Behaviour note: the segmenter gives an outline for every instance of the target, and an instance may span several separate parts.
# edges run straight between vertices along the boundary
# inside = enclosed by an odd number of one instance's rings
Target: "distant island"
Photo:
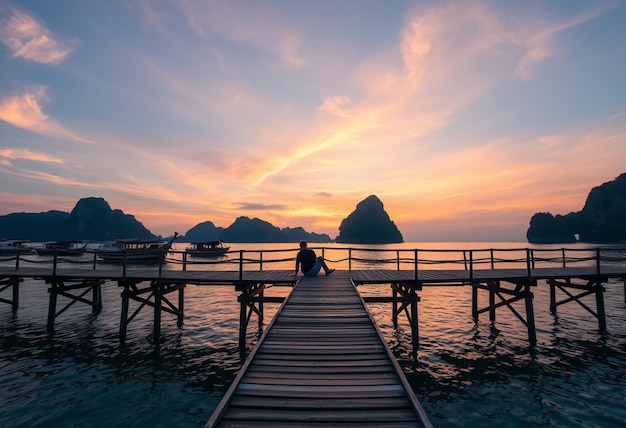
[[[132,215],[117,209],[112,209],[106,200],[100,197],[87,197],[79,200],[70,213],[55,210],[39,213],[16,213],[0,216],[0,236],[9,239],[23,239],[33,241],[87,240],[94,242],[100,242],[117,239],[157,239],[161,238],[150,231]],[[317,243],[333,242],[329,235],[304,231],[303,227],[289,228],[278,228],[263,220],[241,216],[228,228],[217,227],[210,221],[203,222],[193,227],[177,239],[178,242],[195,242],[221,239],[233,243],[255,243],[298,242],[302,240]]]
[[[227,228],[217,227],[210,221],[204,222],[197,225],[187,231],[182,239],[183,242],[194,242],[210,240],[220,240],[231,243],[264,243],[297,242],[301,240],[305,240],[316,243],[327,243],[332,241],[329,235],[306,232],[302,227],[292,228],[278,228],[270,223],[257,218],[249,218],[245,216],[241,216],[236,219],[234,223]]]
[[[38,213],[16,213],[0,216],[0,237],[8,239],[23,239],[33,241],[86,240],[94,242],[100,242],[117,239],[164,239],[154,234],[133,216],[118,209],[112,209],[107,201],[100,197],[88,197],[79,200],[71,212],[53,211]],[[190,228],[185,234],[179,235],[178,242],[195,242],[217,240],[232,243],[294,243],[304,240],[313,243],[328,243],[334,241],[329,235],[310,232],[301,227],[289,228],[279,228],[264,220],[240,216],[229,227],[216,227],[212,221],[204,221]],[[356,209],[341,222],[336,242],[360,244],[382,244],[403,242],[403,236],[385,211],[383,204],[377,196],[372,195],[357,204]]]
[[[23,239],[35,241],[82,240],[94,241],[98,242],[121,238],[153,239],[157,237],[153,234],[131,215],[124,213],[120,210],[113,210],[103,198],[90,197],[80,199],[70,213],[58,211],[51,211],[40,213],[13,213],[0,217],[0,236],[10,239]]]
[[[342,243],[367,244],[381,244],[402,243],[403,239],[402,235],[393,221],[391,221],[385,210],[383,204],[376,195],[371,195],[357,205],[356,209],[346,218],[342,222],[339,228],[340,233],[335,242]]]
[[[626,173],[623,173],[614,180],[593,188],[589,193],[583,209],[578,212],[574,212],[564,215],[553,215],[548,212],[541,212],[533,214],[526,236],[529,243],[570,243],[578,241],[585,242],[610,243],[626,242]]]

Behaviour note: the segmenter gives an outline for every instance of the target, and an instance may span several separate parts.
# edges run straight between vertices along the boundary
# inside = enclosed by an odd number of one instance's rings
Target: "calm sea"
[[[57,319],[54,334],[46,331],[48,299],[47,286],[39,281],[26,281],[21,285],[19,309],[14,313],[8,305],[0,303],[0,427],[134,427],[203,427],[242,365],[238,345],[238,303],[232,286],[187,286],[185,293],[185,323],[179,329],[173,316],[163,315],[161,346],[156,348],[152,334],[152,313],[144,309],[130,324],[126,344],[119,344],[120,290],[114,282],[103,286],[103,312],[93,316],[88,308],[74,305]],[[599,334],[597,320],[576,303],[562,305],[556,318],[549,311],[549,289],[544,282],[533,290],[538,344],[529,348],[526,329],[507,308],[499,309],[493,325],[484,314],[476,325],[471,316],[471,290],[467,287],[426,287],[422,292],[419,308],[420,348],[416,359],[411,354],[410,328],[404,319],[397,329],[391,323],[389,304],[371,304],[369,308],[435,427],[484,426],[520,427],[537,426],[574,426],[623,427],[626,423],[626,318],[623,283],[617,282],[606,285],[605,300],[608,332]],[[522,248],[526,243],[408,243],[401,248],[460,249],[499,248]],[[288,245],[234,244],[232,249],[265,249],[292,248]],[[362,288],[365,295],[389,295],[387,286]],[[253,347],[260,332],[251,326],[248,331],[248,346]],[[324,253],[338,267],[346,266],[330,249]],[[289,288],[273,287],[266,295],[288,295]],[[266,304],[266,324],[279,306]],[[291,269],[293,261],[285,261],[279,266]],[[595,300],[590,296],[586,304],[595,309]],[[181,265],[167,264],[167,269],[179,269]],[[266,262],[264,269],[277,268]]]

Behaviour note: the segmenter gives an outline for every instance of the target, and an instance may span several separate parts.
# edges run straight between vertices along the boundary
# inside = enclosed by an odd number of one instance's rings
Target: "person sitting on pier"
[[[323,268],[327,276],[336,270],[328,267],[323,257],[317,256],[313,250],[307,248],[307,242],[303,240],[300,243],[300,250],[296,258],[295,271],[296,276],[301,267],[303,275],[311,277],[317,276],[321,268]]]

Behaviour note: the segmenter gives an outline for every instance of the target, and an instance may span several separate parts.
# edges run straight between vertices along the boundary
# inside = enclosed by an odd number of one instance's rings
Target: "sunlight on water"
[[[120,287],[108,281],[103,288],[104,310],[95,316],[85,306],[75,305],[56,319],[54,334],[47,333],[48,286],[41,281],[27,280],[21,286],[19,310],[12,312],[9,305],[0,304],[0,426],[25,427],[74,426],[204,426],[242,364],[238,348],[239,307],[233,286],[187,286],[185,292],[185,323],[178,329],[174,316],[163,314],[161,347],[155,347],[152,335],[152,313],[145,308],[129,325],[127,343],[119,345]],[[622,282],[607,283],[605,297],[608,332],[599,334],[597,320],[575,303],[560,306],[556,317],[549,312],[549,290],[544,282],[533,288],[538,345],[531,349],[525,327],[507,308],[498,308],[496,323],[490,323],[486,312],[475,325],[471,315],[471,289],[467,287],[426,287],[420,293],[419,315],[420,347],[416,359],[412,355],[410,328],[403,316],[397,329],[391,321],[389,304],[369,304],[369,308],[435,427],[476,426],[623,426],[626,416],[626,312]],[[293,253],[264,254],[264,269],[293,269],[296,246],[263,244],[262,249],[293,248]],[[454,257],[462,257],[462,248],[525,248],[523,244],[501,243],[427,243],[428,249],[456,249]],[[389,286],[361,286],[358,291],[367,296],[389,296]],[[339,251],[328,245],[323,254],[339,268],[347,268]],[[254,317],[246,337],[252,347],[259,334]],[[238,258],[238,249],[259,249],[261,244],[233,245],[235,252],[227,257]],[[286,296],[291,289],[273,286],[265,295]],[[266,303],[266,326],[279,306]],[[182,269],[179,263],[167,263],[165,269]],[[585,303],[595,309],[594,297],[586,297]],[[416,244],[405,244],[400,247],[410,252]],[[380,258],[396,259],[394,250]],[[449,253],[437,253],[433,256],[445,260]],[[189,265],[187,269],[207,269],[201,265]],[[84,268],[90,268],[88,254]]]

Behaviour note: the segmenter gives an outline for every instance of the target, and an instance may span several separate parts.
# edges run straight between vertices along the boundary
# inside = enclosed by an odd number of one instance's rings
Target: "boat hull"
[[[219,250],[187,250],[187,252],[190,256],[195,257],[221,257],[225,255],[228,251],[228,249],[221,249]]]
[[[58,254],[56,255],[71,256],[79,256],[83,254],[88,250],[84,249],[49,249],[37,248],[36,251],[38,255],[53,255]]]
[[[101,251],[97,252],[98,257],[107,262],[123,263],[128,262],[140,263],[157,262],[164,260],[168,252],[164,250],[162,251],[131,252],[106,252]]]

